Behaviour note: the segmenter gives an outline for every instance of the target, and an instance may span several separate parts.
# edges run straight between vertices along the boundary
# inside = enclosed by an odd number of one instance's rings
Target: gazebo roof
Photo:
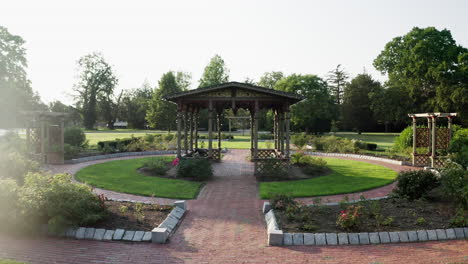
[[[249,91],[268,96],[274,97],[288,101],[292,104],[296,103],[304,99],[304,97],[293,93],[285,92],[254,85],[246,83],[234,82],[229,82],[222,84],[194,89],[166,96],[164,99],[169,101],[176,102],[181,99],[189,98],[194,96],[198,96],[202,95],[206,93],[210,93],[231,88],[237,89],[241,89]]]

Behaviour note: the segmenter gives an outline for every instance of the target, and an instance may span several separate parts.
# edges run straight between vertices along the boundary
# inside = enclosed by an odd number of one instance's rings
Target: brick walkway
[[[189,201],[189,210],[181,225],[171,239],[169,244],[164,245],[85,241],[49,238],[18,238],[0,237],[0,258],[11,258],[32,263],[369,263],[468,263],[468,241],[426,242],[422,243],[369,246],[283,247],[267,247],[265,225],[261,211],[261,203],[257,195],[257,184],[252,175],[252,166],[245,161],[246,151],[232,150],[225,157],[223,162],[215,165],[215,177],[201,192],[197,200]]]

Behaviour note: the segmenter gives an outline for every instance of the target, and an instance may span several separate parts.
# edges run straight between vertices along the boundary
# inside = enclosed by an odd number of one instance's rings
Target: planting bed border
[[[444,229],[407,231],[383,232],[337,233],[284,233],[279,227],[274,212],[269,202],[264,202],[263,209],[267,226],[268,246],[275,246],[312,245],[320,246],[329,245],[365,245],[374,244],[397,243],[444,240],[459,239],[468,239],[468,227]]]
[[[81,227],[77,228],[71,228],[58,236],[82,240],[113,241],[136,242],[149,242],[162,244],[167,242],[170,237],[174,232],[184,216],[187,209],[185,200],[183,200],[174,202],[174,207],[162,223],[151,231],[139,231],[119,229],[113,230]],[[115,200],[118,201],[122,201],[135,203],[137,201],[129,200]],[[144,204],[153,204],[150,202],[141,202]],[[47,231],[47,226],[44,227]]]

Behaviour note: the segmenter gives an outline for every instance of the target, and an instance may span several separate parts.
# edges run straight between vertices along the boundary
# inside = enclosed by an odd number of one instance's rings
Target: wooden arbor
[[[252,160],[258,163],[263,159],[268,159],[272,158],[289,161],[290,121],[289,106],[302,100],[303,98],[295,94],[278,91],[245,83],[230,82],[223,84],[191,90],[167,96],[163,99],[176,103],[178,107],[177,118],[177,156],[182,158],[182,148],[185,154],[196,152],[205,153],[209,157],[218,160],[221,158],[221,129],[220,118],[224,109],[232,109],[235,115],[240,108],[249,110],[251,122],[251,154]],[[258,149],[258,114],[261,109],[273,109],[275,114],[274,123],[274,149]],[[208,109],[208,150],[202,150],[198,148],[198,116],[201,109]],[[217,149],[213,149],[213,122],[217,123],[217,133],[218,145]],[[182,137],[184,141],[182,146]]]
[[[67,114],[54,112],[45,112],[38,111],[34,112],[24,112],[23,115],[27,118],[26,129],[27,145],[30,153],[40,161],[47,164],[64,164],[64,120]]]
[[[409,114],[407,115],[413,119],[413,142],[412,165],[417,166],[443,167],[446,156],[439,155],[440,152],[445,153],[448,148],[452,135],[452,119],[457,116],[457,113],[423,113],[419,114]],[[436,128],[437,118],[448,118],[448,126],[445,128]],[[427,118],[427,127],[417,127],[417,118]],[[421,147],[428,148],[428,152],[423,154],[417,152],[417,148]]]

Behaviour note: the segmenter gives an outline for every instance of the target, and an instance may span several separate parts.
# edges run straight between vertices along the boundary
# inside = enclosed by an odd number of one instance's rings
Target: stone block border
[[[58,236],[83,240],[112,241],[141,242],[166,243],[171,234],[173,233],[185,214],[186,210],[186,201],[175,201],[173,209],[162,223],[156,228],[151,231],[140,231],[119,229],[113,230],[82,227],[76,228],[70,228]],[[47,232],[47,227],[43,231]],[[49,233],[49,235],[55,235],[50,233]],[[149,202],[144,204],[150,204]]]
[[[405,165],[404,161],[399,161],[386,158],[383,158],[372,156],[355,154],[337,153],[314,152],[313,152],[305,152],[305,154],[319,156],[341,157],[355,158],[359,159],[368,160],[373,160],[392,164],[399,165]]]
[[[269,202],[264,202],[263,209],[267,226],[268,244],[270,246],[315,245],[319,246],[326,245],[363,245],[374,244],[397,243],[426,241],[460,239],[468,239],[468,227],[458,228],[427,230],[404,231],[392,232],[377,232],[345,233],[285,233],[279,229],[274,212]]]
[[[124,157],[142,156],[149,155],[161,155],[176,154],[176,150],[165,150],[163,151],[155,151],[133,152],[126,152],[109,154],[92,156],[85,157],[68,160],[65,161],[65,164],[75,164],[90,161],[115,158]]]

